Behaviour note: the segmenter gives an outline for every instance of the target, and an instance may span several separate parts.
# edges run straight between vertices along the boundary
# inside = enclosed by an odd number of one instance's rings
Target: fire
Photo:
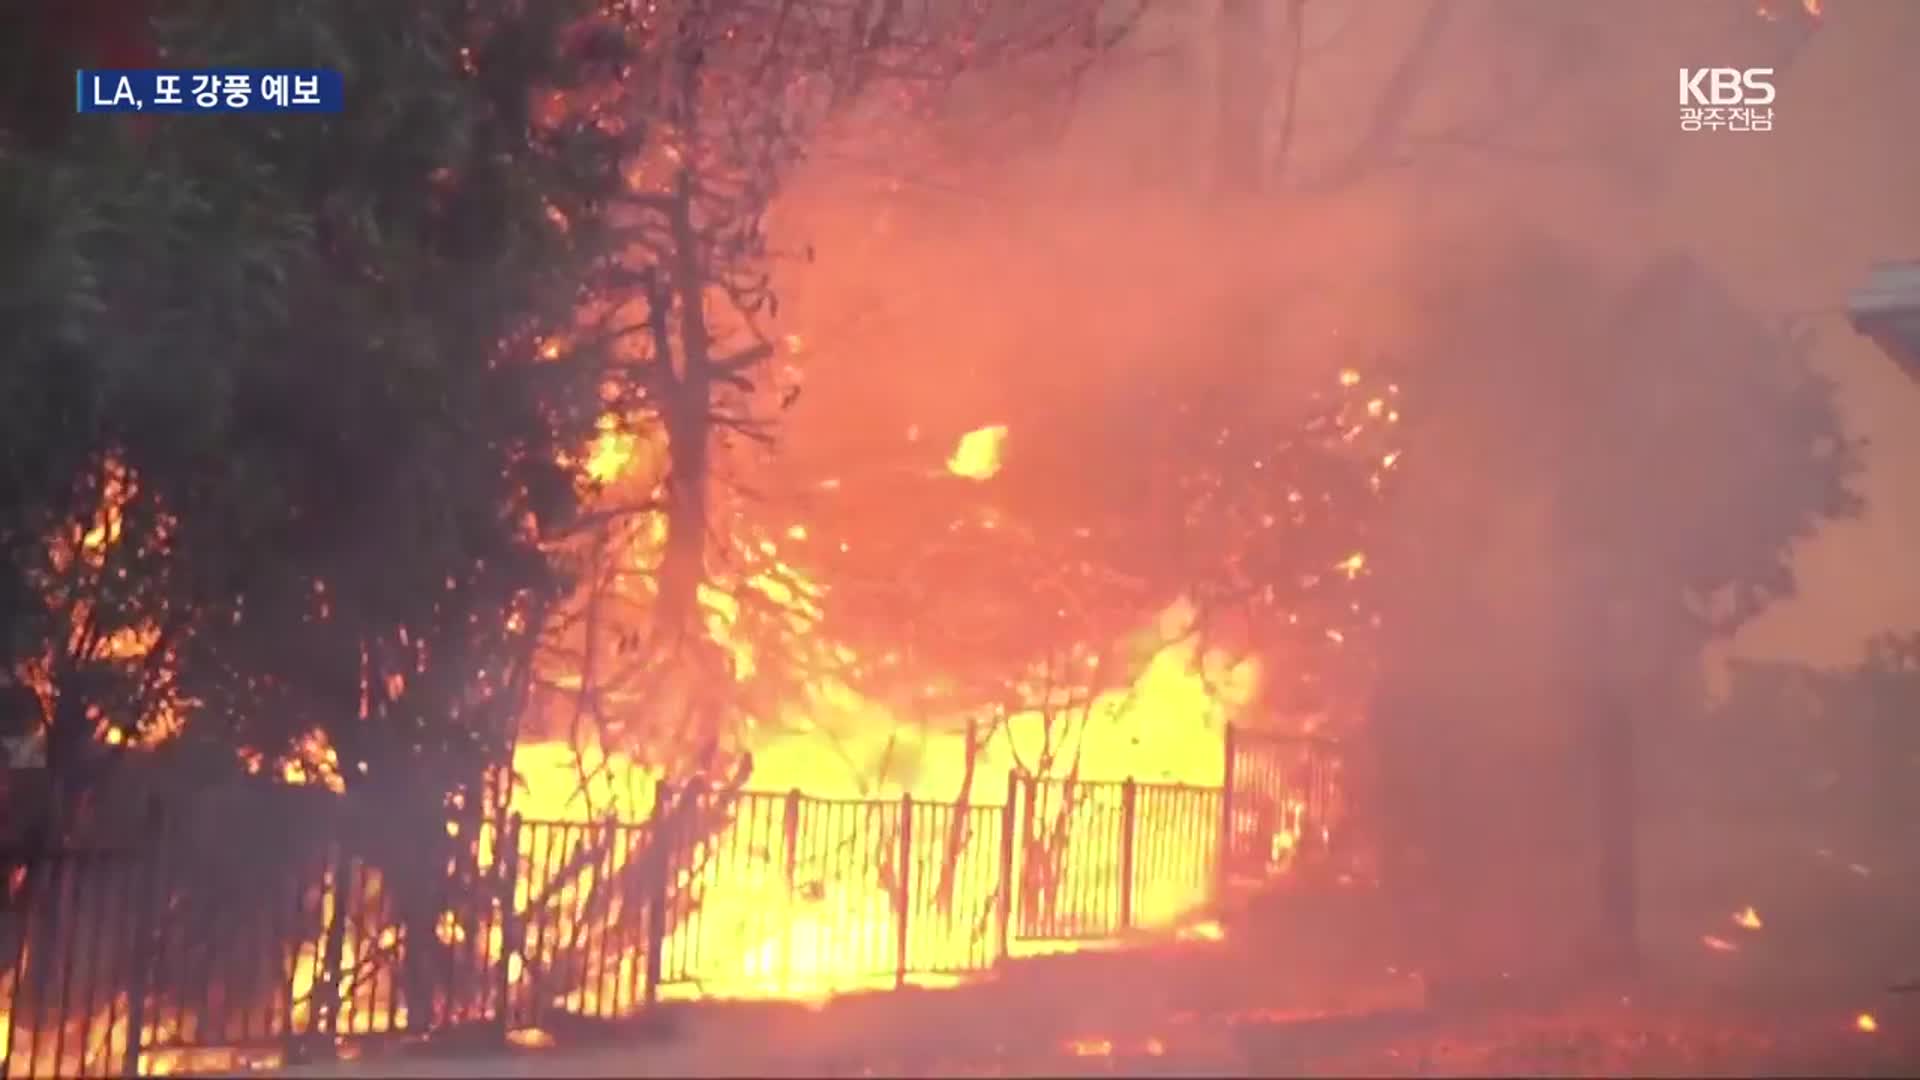
[[[622,430],[617,417],[603,416],[599,423],[599,430],[584,465],[584,471],[591,480],[598,484],[606,484],[625,473],[635,460],[637,438],[633,433]]]
[[[1760,0],[1754,10],[1761,18],[1770,22],[1778,21],[1791,10],[1790,6],[1784,10],[1772,0]],[[1815,21],[1821,20],[1825,15],[1824,0],[1800,0],[1799,7],[1804,16]]]
[[[1751,931],[1757,931],[1763,928],[1763,921],[1753,906],[1749,905],[1734,913],[1732,920],[1740,928]]]
[[[1066,1050],[1072,1055],[1078,1057],[1110,1057],[1113,1053],[1113,1045],[1110,1039],[1080,1039],[1070,1040],[1066,1045]]]
[[[955,476],[982,482],[996,475],[1001,471],[1004,445],[1009,430],[1005,425],[992,425],[968,432],[961,437],[947,463],[947,470]]]
[[[544,1030],[536,1028],[524,1028],[511,1031],[507,1034],[507,1041],[514,1046],[530,1049],[540,1049],[555,1046],[555,1040],[552,1034]]]
[[[1878,1031],[1879,1025],[1873,1014],[1863,1012],[1856,1016],[1854,1024],[1856,1030],[1863,1033],[1873,1033]]]
[[[877,985],[870,958],[876,943],[891,942],[898,931],[896,897],[881,881],[834,879],[831,888],[796,887],[790,855],[752,840],[738,845],[728,838],[749,826],[738,821],[709,843],[728,850],[729,863],[682,871],[678,889],[699,895],[698,915],[673,931],[698,940],[697,985],[662,987],[663,996],[785,998],[818,1003],[843,992]],[[1008,776],[1061,736],[1059,713],[1038,708],[1009,715],[984,739],[970,726],[916,726],[842,683],[823,678],[782,719],[752,741],[752,790],[846,800],[911,798],[995,807],[1004,800]],[[1086,704],[1075,743],[1081,778],[1217,786],[1221,781],[1224,723],[1258,685],[1255,664],[1199,651],[1185,632],[1194,615],[1186,605],[1174,605],[1152,627],[1172,642],[1154,653],[1132,682],[1095,696]],[[523,743],[516,751],[514,809],[527,820],[590,825],[616,811],[622,820],[645,820],[659,773],[618,752],[547,741]],[[809,881],[871,838],[861,812],[812,821],[796,869]],[[1166,883],[1141,880],[1134,896],[1138,926],[1170,926],[1208,899],[1201,880]],[[958,924],[935,934],[924,926],[914,939],[915,956],[925,966],[963,968],[978,939],[973,927]],[[1224,936],[1217,922],[1181,930],[1180,937],[1217,942]],[[521,903],[540,888],[531,859],[522,865]],[[929,859],[916,873],[935,873],[943,835],[928,840]],[[637,941],[620,966],[645,962]],[[666,952],[687,951],[670,936]],[[585,895],[589,881],[566,895]]]
[[[1182,940],[1213,942],[1223,941],[1226,935],[1220,923],[1215,920],[1207,920],[1190,926],[1181,928],[1176,935]]]

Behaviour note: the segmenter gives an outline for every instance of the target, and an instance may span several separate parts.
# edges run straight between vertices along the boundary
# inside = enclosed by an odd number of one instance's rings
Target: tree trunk
[[[698,587],[705,578],[712,395],[711,346],[704,305],[706,279],[692,216],[691,179],[683,172],[671,207],[669,225],[674,241],[671,287],[656,296],[656,317],[677,330],[676,365],[662,413],[671,460],[666,497],[667,537],[659,572],[657,631],[673,636],[685,631],[696,611]]]

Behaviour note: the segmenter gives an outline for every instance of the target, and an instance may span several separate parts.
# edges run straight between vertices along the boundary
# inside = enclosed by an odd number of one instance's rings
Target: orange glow
[[[523,1028],[510,1031],[507,1036],[508,1043],[518,1047],[531,1049],[546,1048],[555,1045],[555,1039],[549,1032],[536,1028]]]
[[[1078,1057],[1111,1057],[1113,1052],[1113,1044],[1109,1039],[1078,1039],[1069,1041],[1065,1048],[1069,1054]]]
[[[1009,429],[1004,425],[994,425],[970,431],[961,437],[947,463],[947,470],[955,476],[978,481],[992,478],[1001,471],[1003,451]]]
[[[1732,916],[1733,922],[1742,929],[1753,931],[1757,931],[1763,928],[1763,921],[1755,909],[1750,905],[1743,908]]]
[[[1869,1013],[1861,1013],[1856,1016],[1854,1025],[1856,1030],[1863,1033],[1873,1033],[1879,1031],[1879,1026],[1875,1017]]]
[[[606,484],[623,474],[634,463],[637,439],[632,433],[622,430],[616,417],[602,417],[599,426],[599,433],[592,446],[584,466],[587,476],[596,483]]]
[[[1225,932],[1220,923],[1214,920],[1208,920],[1191,926],[1181,928],[1177,933],[1177,937],[1182,940],[1193,941],[1218,942],[1225,940]]]

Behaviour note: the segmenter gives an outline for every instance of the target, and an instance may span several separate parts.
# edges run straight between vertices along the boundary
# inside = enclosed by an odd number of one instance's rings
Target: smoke
[[[1854,514],[1855,433],[1817,375],[1858,347],[1820,315],[1894,236],[1920,247],[1920,223],[1885,183],[1916,168],[1888,105],[1901,78],[1892,43],[1920,41],[1920,23],[1897,5],[1843,5],[1821,25],[1795,15],[1761,19],[1749,4],[1440,5],[1307,6],[1300,24],[1274,14],[1266,29],[1265,191],[1229,198],[1216,185],[1222,81],[1213,5],[1170,5],[1070,90],[979,72],[931,133],[895,134],[886,161],[823,149],[780,209],[780,232],[819,255],[785,277],[782,327],[804,339],[805,398],[790,412],[770,489],[803,492],[823,478],[934,470],[964,431],[1006,425],[1005,463],[987,496],[1000,511],[1092,520],[1141,505],[1145,460],[1169,450],[1161,435],[1183,405],[1229,398],[1234,424],[1281,427],[1334,372],[1348,367],[1407,383],[1407,468],[1382,523],[1378,605],[1389,617],[1379,649],[1420,759],[1412,775],[1383,774],[1428,821],[1420,846],[1445,848],[1448,829],[1485,834],[1472,858],[1456,836],[1448,876],[1486,878],[1492,865],[1524,863],[1533,877],[1592,875],[1598,845],[1582,760],[1591,754],[1591,713],[1632,712],[1649,756],[1702,709],[1699,663],[1758,613],[1775,641],[1799,611],[1801,651],[1843,655],[1871,630],[1836,617],[1849,584],[1821,548],[1864,527],[1826,528]],[[1680,133],[1672,89],[1677,68],[1702,64],[1775,67],[1780,96],[1771,133]],[[853,530],[887,521],[934,544],[948,521],[878,481],[838,505]],[[1646,773],[1680,786],[1714,783],[1711,761]],[[1536,825],[1526,840],[1489,834],[1488,820]],[[1889,490],[1882,452],[1864,485],[1877,500]],[[1781,334],[1776,313],[1813,311],[1795,336]],[[1845,138],[1829,131],[1828,109],[1844,114]]]

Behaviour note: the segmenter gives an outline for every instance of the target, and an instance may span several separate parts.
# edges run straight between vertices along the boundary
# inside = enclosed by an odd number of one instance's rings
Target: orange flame
[[[1067,1052],[1076,1057],[1110,1057],[1114,1051],[1111,1040],[1100,1038],[1098,1039],[1080,1039],[1070,1040],[1066,1045]]]
[[[978,481],[989,479],[998,474],[1002,467],[1002,459],[1008,428],[1004,425],[992,425],[968,432],[961,437],[947,463],[947,470],[955,476]]]

